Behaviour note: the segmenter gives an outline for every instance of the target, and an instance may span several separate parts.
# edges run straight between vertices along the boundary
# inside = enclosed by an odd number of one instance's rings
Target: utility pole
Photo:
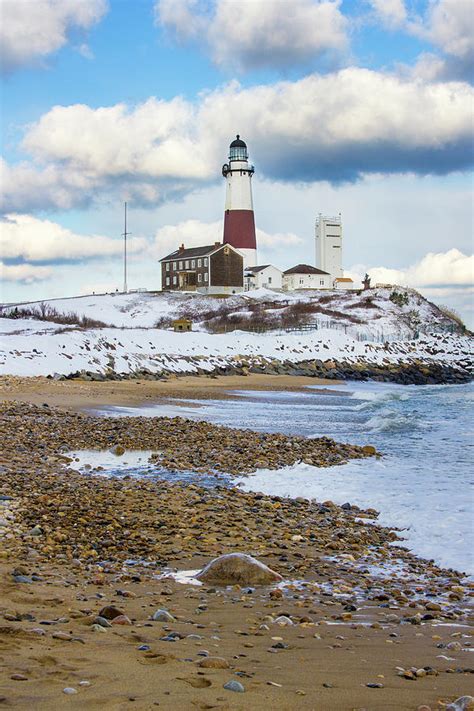
[[[124,285],[123,290],[126,294],[128,290],[127,287],[127,236],[131,234],[130,232],[127,232],[127,202],[124,202],[124,233],[121,234],[124,238]]]

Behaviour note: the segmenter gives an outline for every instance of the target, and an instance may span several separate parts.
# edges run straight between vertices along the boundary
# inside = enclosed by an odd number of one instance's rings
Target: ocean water
[[[342,442],[373,445],[384,454],[384,458],[352,461],[344,465],[322,469],[300,464],[279,470],[258,470],[255,474],[239,479],[242,489],[283,496],[313,498],[319,501],[330,500],[340,504],[348,502],[364,508],[371,507],[378,510],[380,524],[401,528],[407,547],[423,557],[470,575],[474,573],[473,461],[474,445],[474,384],[442,386],[405,386],[393,384],[350,382],[339,386],[313,387],[301,392],[238,391],[233,399],[204,401],[198,409],[181,400],[183,407],[163,405],[149,408],[119,408],[114,413],[120,415],[179,415],[231,426],[315,437],[325,435]]]

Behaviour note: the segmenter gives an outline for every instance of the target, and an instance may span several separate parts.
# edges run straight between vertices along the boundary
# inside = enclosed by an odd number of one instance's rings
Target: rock
[[[277,624],[281,626],[293,626],[294,624],[292,620],[289,617],[285,616],[280,616],[275,619],[275,624]]]
[[[474,697],[470,696],[462,696],[457,699],[446,707],[446,711],[469,711],[474,708]]]
[[[221,657],[216,657],[208,656],[201,660],[198,666],[202,668],[226,669],[230,668],[228,663],[227,660]]]
[[[251,585],[267,585],[282,580],[282,576],[251,556],[240,553],[233,553],[220,556],[209,563],[196,575],[196,578],[207,583],[218,585],[234,585],[238,584]]]
[[[153,621],[170,622],[176,621],[175,620],[175,619],[167,610],[163,609],[158,609],[153,615],[152,617]]]
[[[131,625],[132,623],[130,619],[125,615],[123,615],[123,614],[113,618],[111,622],[112,625]]]
[[[235,680],[231,680],[224,684],[223,687],[224,688],[231,691],[241,693],[245,692],[245,689],[243,685],[239,682]]]
[[[99,625],[102,627],[106,628],[111,627],[111,624],[109,620],[102,616],[97,616],[93,621],[93,625]]]
[[[78,692],[75,688],[71,687],[67,687],[63,689],[63,693],[67,695],[73,695],[78,693]]]
[[[375,455],[376,453],[376,449],[374,446],[370,445],[366,445],[362,447],[362,451],[367,455]]]
[[[99,611],[98,616],[106,619],[107,620],[112,620],[117,617],[124,615],[123,611],[113,606],[106,606]]]
[[[14,575],[13,577],[15,581],[15,582],[25,584],[32,584],[33,582],[32,578],[28,576],[24,575]]]
[[[110,452],[116,455],[117,456],[121,456],[125,453],[125,449],[122,445],[118,444],[116,445],[110,449]]]

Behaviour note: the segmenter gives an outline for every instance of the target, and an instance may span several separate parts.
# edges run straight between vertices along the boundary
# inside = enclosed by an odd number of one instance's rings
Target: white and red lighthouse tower
[[[251,179],[254,172],[254,167],[248,163],[248,155],[246,143],[237,135],[235,140],[230,144],[229,163],[223,164],[222,173],[226,180],[226,195],[223,242],[229,244],[238,249],[244,258],[244,267],[257,266],[257,251],[255,225],[252,196]]]

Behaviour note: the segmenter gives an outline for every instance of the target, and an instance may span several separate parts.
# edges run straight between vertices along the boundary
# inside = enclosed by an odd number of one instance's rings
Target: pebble
[[[245,689],[243,685],[239,682],[235,680],[231,680],[229,681],[223,685],[223,689],[224,688],[230,691],[241,693],[245,692]]]
[[[176,621],[175,620],[175,619],[171,613],[164,609],[158,609],[153,615],[152,617],[153,621],[172,622]]]
[[[77,689],[76,689],[72,687],[66,687],[63,689],[63,693],[67,695],[73,695],[78,693]]]

